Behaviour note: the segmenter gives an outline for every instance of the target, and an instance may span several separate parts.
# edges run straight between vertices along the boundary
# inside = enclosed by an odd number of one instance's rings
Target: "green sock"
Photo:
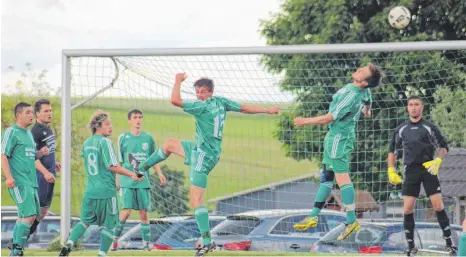
[[[458,252],[458,256],[466,256],[466,232],[463,232],[461,235],[460,240],[459,238]]]
[[[105,227],[104,228],[101,233],[100,241],[100,245],[99,249],[98,256],[106,256],[113,242],[114,235],[113,230],[114,229],[109,229]]]
[[[148,223],[142,223],[141,226],[141,232],[142,236],[143,244],[144,249],[148,249],[149,247],[150,239],[151,235],[150,226]]]
[[[145,163],[141,163],[139,166],[139,170],[141,171],[145,171],[148,170],[156,164],[164,160],[168,157],[164,152],[162,148],[160,148],[150,156],[149,157],[146,161]]]
[[[342,201],[345,206],[346,210],[346,220],[347,224],[351,224],[355,222],[356,218],[355,211],[355,203],[354,205],[355,197],[355,192],[354,187],[352,183],[349,184],[341,185],[340,189],[341,193]]]
[[[72,248],[75,242],[76,242],[82,237],[85,232],[87,228],[87,227],[84,223],[80,222],[78,222],[73,228],[70,235],[67,245],[70,248]]]
[[[15,227],[16,232],[13,239],[14,239],[14,243],[15,243],[21,248],[23,248],[27,240],[31,226],[30,224],[23,222],[16,222]],[[16,254],[21,251],[14,249],[13,248],[13,253]]]
[[[318,216],[325,203],[333,188],[334,182],[327,181],[320,184],[319,188],[316,195],[314,207],[309,215],[311,217]]]
[[[17,229],[18,225],[17,227],[17,221],[16,223],[13,230],[13,234],[11,235],[13,235],[12,240],[15,245],[16,242],[15,241],[17,232],[18,230]]]
[[[115,231],[115,237],[118,237],[116,238],[120,237],[126,221],[120,220],[116,226]]]
[[[208,213],[208,209],[204,206],[200,206],[195,209],[195,217],[198,227],[203,239],[203,245],[208,245],[211,241],[211,237],[209,232],[210,230],[209,220]]]

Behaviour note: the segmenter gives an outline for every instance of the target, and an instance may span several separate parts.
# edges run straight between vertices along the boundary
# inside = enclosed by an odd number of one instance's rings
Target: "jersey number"
[[[214,137],[220,139],[222,136],[223,128],[225,120],[224,117],[226,116],[223,114],[218,114],[214,119]]]
[[[97,158],[95,154],[93,153],[89,153],[87,157],[87,163],[88,161],[87,169],[89,174],[93,176],[97,175],[98,173],[97,162]]]

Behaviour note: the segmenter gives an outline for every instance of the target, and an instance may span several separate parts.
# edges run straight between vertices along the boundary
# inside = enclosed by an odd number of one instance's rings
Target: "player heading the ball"
[[[311,227],[315,227],[318,223],[318,216],[332,190],[335,183],[335,178],[339,186],[342,199],[347,216],[346,221],[346,227],[344,231],[337,239],[342,240],[361,227],[356,220],[355,211],[355,191],[349,174],[350,166],[350,158],[356,135],[355,131],[357,122],[359,119],[361,110],[367,118],[371,114],[370,107],[371,109],[372,100],[370,89],[378,86],[383,76],[381,68],[376,65],[369,63],[369,64],[356,70],[352,75],[352,83],[347,84],[333,95],[330,105],[329,112],[325,115],[309,118],[298,117],[294,119],[294,125],[300,127],[306,125],[321,125],[328,124],[329,130],[324,140],[323,168],[321,172],[321,182],[315,198],[314,208],[307,218],[294,225],[296,230],[306,230]]]

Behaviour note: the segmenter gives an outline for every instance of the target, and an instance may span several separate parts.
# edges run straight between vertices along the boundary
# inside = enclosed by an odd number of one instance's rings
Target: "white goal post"
[[[319,54],[354,53],[385,52],[424,51],[461,50],[466,50],[466,41],[427,41],[425,42],[407,42],[340,44],[300,45],[267,46],[255,47],[180,48],[127,49],[67,49],[62,51],[61,119],[62,123],[61,130],[61,162],[62,166],[61,173],[61,225],[60,229],[61,233],[61,241],[65,243],[70,231],[70,225],[71,213],[70,209],[71,201],[71,186],[72,188],[71,176],[72,172],[83,172],[81,171],[71,171],[72,126],[72,110],[82,104],[97,96],[104,91],[112,87],[113,83],[118,80],[118,68],[116,69],[117,73],[110,84],[102,85],[101,89],[72,107],[72,89],[71,59],[79,57],[108,57],[115,63],[114,57],[159,56],[177,56],[230,55],[262,55],[285,54]]]

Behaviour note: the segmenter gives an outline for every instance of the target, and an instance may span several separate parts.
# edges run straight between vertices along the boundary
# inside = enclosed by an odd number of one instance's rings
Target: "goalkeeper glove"
[[[389,167],[388,169],[388,173],[389,183],[393,185],[397,185],[403,182],[400,176],[395,172],[395,168],[393,167]]]
[[[438,157],[433,160],[426,162],[423,163],[423,165],[427,170],[429,173],[433,175],[437,175],[441,164],[442,163],[442,159]]]

